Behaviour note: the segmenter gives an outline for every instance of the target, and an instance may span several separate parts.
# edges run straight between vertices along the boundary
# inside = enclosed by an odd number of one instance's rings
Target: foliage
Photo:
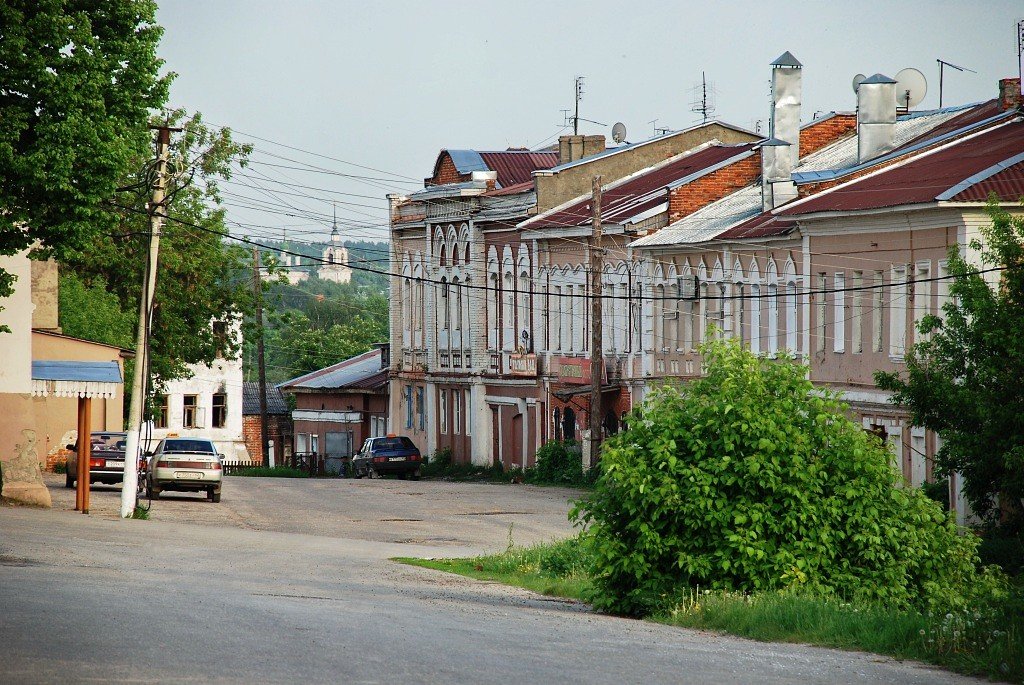
[[[949,490],[949,483],[948,479],[942,479],[932,483],[926,482],[922,484],[921,489],[927,497],[938,503],[943,511],[950,511]]]
[[[995,522],[1000,512],[993,505],[995,495],[1020,515],[1024,494],[1024,425],[1020,420],[1024,406],[1024,314],[1024,238],[1024,216],[1013,217],[992,200],[988,209],[992,222],[969,247],[979,255],[980,261],[972,264],[954,244],[949,253],[950,293],[953,297],[944,305],[942,316],[924,316],[918,327],[925,336],[908,350],[906,374],[876,372],[876,384],[893,392],[892,402],[910,407],[913,423],[936,431],[944,440],[935,462],[943,476],[959,471],[964,481],[964,493],[976,514]],[[978,271],[1003,268],[986,276]]]
[[[1019,533],[1009,535],[1005,529],[997,528],[985,532],[981,539],[978,552],[983,564],[988,565],[997,565],[1009,575],[1020,576],[1024,571],[1024,542]]]
[[[470,463],[453,463],[451,448],[444,447],[437,450],[427,459],[421,469],[421,477],[425,479],[431,479],[453,481],[478,481],[507,483],[516,478],[516,474],[505,471],[500,464],[489,466],[481,466]]]
[[[135,508],[131,514],[128,518],[138,520],[149,520],[150,516],[150,511],[149,507],[144,507],[140,504],[136,504]]]
[[[251,257],[245,249],[225,243],[222,236],[226,231],[223,210],[219,208],[219,181],[230,178],[233,164],[243,165],[251,147],[233,143],[229,129],[213,130],[204,124],[200,114],[189,116],[183,109],[165,113],[159,120],[184,129],[171,139],[180,174],[169,195],[168,214],[173,219],[165,222],[162,230],[151,343],[151,379],[156,389],[165,382],[186,376],[189,364],[212,364],[219,354],[230,357],[239,353],[238,327],[229,324],[221,336],[212,326],[212,321],[239,322],[252,308]],[[119,198],[118,231],[95,240],[88,249],[68,254],[61,265],[65,274],[72,274],[88,292],[95,294],[97,288],[105,288],[116,297],[124,318],[130,321],[134,339],[142,278],[148,250],[149,218],[144,208],[149,196],[148,182],[135,183],[136,194]],[[109,333],[85,320],[80,335],[90,339],[101,339]],[[134,158],[134,169],[144,169],[150,162],[148,152]],[[62,322],[82,313],[61,309]],[[131,179],[124,177],[124,185],[131,185]]]
[[[67,460],[62,460],[57,462],[53,466],[53,473],[58,474],[67,474]]]
[[[231,476],[262,477],[297,478],[306,478],[310,477],[309,471],[305,469],[294,468],[286,465],[279,465],[272,467],[256,467],[239,469],[232,472]]]
[[[117,296],[108,291],[104,278],[98,276],[88,287],[75,273],[63,273],[59,279],[59,300],[60,324],[64,334],[131,350],[135,343],[135,321],[138,317],[124,310]]]
[[[155,56],[162,29],[155,24],[156,4],[150,0],[113,0],[101,4],[88,0],[13,0],[0,4],[0,176],[0,255],[12,255],[36,243],[41,256],[54,254],[60,257],[87,248],[105,233],[116,230],[119,218],[107,205],[127,173],[149,148],[148,115],[165,102],[170,77],[157,74],[163,62]],[[9,274],[0,269],[0,298],[10,295],[13,282]]]
[[[653,393],[628,422],[628,429],[605,442],[601,474],[592,495],[577,503],[572,515],[579,522],[589,524],[588,541],[595,547],[595,606],[618,614],[647,615],[674,604],[691,585],[726,590],[753,591],[800,586],[861,601],[883,601],[895,606],[962,603],[961,589],[973,579],[977,540],[958,536],[955,523],[918,489],[902,487],[886,447],[845,416],[846,408],[833,395],[813,388],[802,365],[755,356],[732,340],[710,340],[701,347],[707,374],[680,391],[669,387]]]
[[[571,441],[550,441],[541,446],[536,455],[536,465],[524,471],[524,479],[531,484],[550,485],[584,488],[591,487],[595,481],[599,470],[598,466],[584,471],[578,443]]]

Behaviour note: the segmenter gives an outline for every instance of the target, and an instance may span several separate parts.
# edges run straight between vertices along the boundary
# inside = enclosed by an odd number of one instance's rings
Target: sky
[[[166,30],[159,50],[167,71],[176,72],[169,104],[201,112],[208,123],[232,128],[237,140],[256,145],[251,166],[226,187],[225,203],[234,234],[315,241],[329,235],[334,209],[343,239],[386,240],[386,193],[410,192],[423,185],[440,150],[448,147],[488,150],[549,145],[565,132],[563,110],[574,107],[574,77],[585,76],[580,116],[602,124],[582,122],[580,132],[610,136],[613,123],[624,122],[629,143],[651,138],[655,127],[684,128],[701,120],[691,109],[695,87],[704,73],[716,92],[714,117],[750,129],[767,120],[771,61],[788,49],[804,64],[802,120],[807,121],[818,111],[852,111],[856,100],[850,84],[856,73],[894,75],[906,66],[921,70],[928,80],[928,93],[917,109],[938,107],[939,58],[978,73],[945,70],[943,105],[948,106],[995,98],[999,78],[1019,75],[1015,23],[1024,17],[1020,0],[974,0],[970,2],[648,2],[641,0],[474,2],[351,2],[339,0],[159,0],[158,22]]]

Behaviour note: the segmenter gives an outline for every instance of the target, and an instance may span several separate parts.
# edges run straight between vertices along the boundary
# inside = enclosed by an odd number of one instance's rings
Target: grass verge
[[[649,617],[660,623],[690,628],[714,630],[763,641],[806,643],[834,648],[864,651],[936,664],[958,672],[1020,683],[1024,681],[1024,578],[1018,577],[999,606],[972,607],[960,612],[935,615],[914,610],[899,610],[879,605],[856,605],[833,598],[787,592],[766,592],[750,595],[693,589],[688,599],[667,615]],[[593,591],[586,548],[576,537],[566,540],[524,548],[511,545],[500,554],[458,559],[430,559],[396,558],[403,563],[529,589],[540,594],[586,601]]]
[[[306,478],[310,477],[308,471],[287,466],[276,466],[274,467],[257,467],[241,469],[232,472],[231,476],[258,477],[300,478]]]

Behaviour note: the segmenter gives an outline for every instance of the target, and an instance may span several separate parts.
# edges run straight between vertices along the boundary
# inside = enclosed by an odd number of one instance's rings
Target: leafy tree
[[[120,221],[106,203],[113,197],[125,174],[150,147],[149,112],[165,103],[170,77],[157,74],[163,62],[155,55],[162,29],[154,23],[156,4],[149,0],[9,0],[0,4],[0,254],[11,255],[37,243],[39,253],[63,256],[86,247],[104,233],[113,231]],[[0,298],[12,293],[13,277],[0,269]]]
[[[59,278],[59,301],[60,325],[65,334],[131,350],[135,343],[135,322],[138,317],[124,310],[119,299],[107,289],[105,281],[97,277],[89,287],[74,273],[64,273]]]
[[[183,109],[165,113],[158,122],[184,129],[172,138],[176,180],[170,192],[167,209],[170,220],[163,223],[151,343],[151,368],[154,387],[187,374],[187,364],[212,363],[218,354],[237,355],[241,344],[235,327],[229,325],[224,338],[212,328],[213,321],[240,322],[252,308],[251,257],[245,248],[225,243],[224,211],[218,205],[220,199],[218,181],[230,178],[233,164],[244,164],[251,147],[234,143],[228,129],[214,130],[204,124],[199,113],[189,117]],[[126,176],[121,185],[136,187],[138,193],[120,197],[117,203],[117,225],[114,233],[100,237],[87,249],[68,254],[61,264],[66,273],[73,273],[88,288],[102,284],[118,298],[122,310],[136,319],[148,244],[149,218],[144,208],[149,194],[148,181],[134,182]],[[151,153],[145,152],[134,159],[133,169],[144,170],[149,165]]]
[[[787,360],[764,359],[745,350],[735,341],[710,340],[701,347],[707,374],[681,389],[667,387],[653,393],[628,422],[628,429],[606,440],[594,494],[576,504],[573,515],[578,522],[589,524],[586,536],[595,557],[596,607],[618,613],[640,616],[670,607],[693,586],[744,591],[797,587],[816,592],[895,605],[926,604],[941,606],[962,601],[965,586],[974,576],[977,539],[958,536],[954,521],[918,489],[903,487],[885,445],[845,416],[847,408],[833,395],[815,388],[806,377],[806,367]]]
[[[894,393],[892,402],[910,407],[913,424],[935,430],[944,441],[935,462],[942,475],[958,472],[963,476],[964,492],[975,512],[994,521],[1000,513],[994,505],[995,495],[1011,512],[1016,508],[1018,526],[1024,501],[1024,384],[1024,287],[1024,217],[1009,214],[992,201],[988,209],[993,223],[981,230],[983,240],[974,240],[970,246],[980,257],[979,263],[970,263],[955,245],[950,251],[951,299],[943,307],[942,316],[925,316],[918,325],[923,336],[908,352],[906,374],[876,373],[876,384]]]

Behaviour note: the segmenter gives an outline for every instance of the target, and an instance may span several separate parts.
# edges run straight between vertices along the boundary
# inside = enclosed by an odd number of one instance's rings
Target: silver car
[[[155,449],[148,457],[149,465],[146,484],[147,496],[155,500],[164,491],[206,492],[208,499],[214,502],[220,502],[222,485],[223,469],[221,459],[212,441],[200,438],[169,437],[160,441]]]

